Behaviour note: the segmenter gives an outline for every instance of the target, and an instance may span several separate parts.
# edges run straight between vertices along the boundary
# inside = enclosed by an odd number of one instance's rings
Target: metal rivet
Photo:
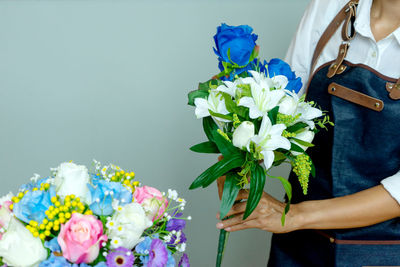
[[[339,70],[342,71],[346,68],[342,65],[343,66],[340,66]]]
[[[375,105],[376,108],[379,108],[380,107],[380,103],[376,102]]]
[[[388,84],[388,88],[391,89],[393,88],[393,84]]]
[[[336,90],[335,86],[334,88],[333,86],[331,89],[332,92]]]
[[[342,49],[340,50],[340,54],[342,54],[346,51],[343,49]]]
[[[334,243],[335,241],[335,239],[331,237],[329,239],[331,243]]]
[[[337,66],[338,65],[335,64],[331,65],[331,68],[336,68]]]

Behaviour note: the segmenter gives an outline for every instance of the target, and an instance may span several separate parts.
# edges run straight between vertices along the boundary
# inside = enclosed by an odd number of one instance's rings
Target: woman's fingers
[[[256,219],[252,219],[254,220],[244,221],[241,223],[225,228],[226,231],[231,232],[247,229],[252,228],[260,228],[260,226],[257,220]]]
[[[233,217],[233,218],[222,221],[218,223],[217,223],[216,227],[219,229],[224,229],[224,228],[232,226],[238,224],[243,221],[243,214],[239,214]]]
[[[240,202],[242,203],[238,203],[234,205],[233,206],[229,212],[227,213],[226,217],[227,217],[238,214],[243,213],[244,213],[244,212],[246,208],[246,203],[248,202]]]
[[[249,194],[248,190],[242,189],[241,190],[240,189],[237,197],[236,200],[239,200],[248,199]]]

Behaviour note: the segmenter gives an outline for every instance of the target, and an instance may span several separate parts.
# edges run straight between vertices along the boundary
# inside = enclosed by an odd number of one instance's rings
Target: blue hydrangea
[[[42,191],[40,190],[27,192],[23,198],[19,202],[14,204],[13,211],[16,217],[26,223],[28,223],[32,220],[40,222],[46,217],[45,212],[52,204],[50,199],[56,195],[53,185],[48,191]]]
[[[44,246],[49,249],[50,249],[51,252],[61,252],[61,248],[57,240],[57,237],[54,238],[49,241],[45,241]]]
[[[120,201],[121,205],[131,203],[132,199],[132,193],[127,190],[121,183],[117,182],[108,182],[102,179],[93,179],[92,184],[88,184],[89,190],[90,190],[91,200],[90,208],[94,214],[107,216],[113,214],[112,202],[114,199]]]
[[[39,264],[39,267],[55,267],[53,266],[62,267],[71,267],[71,265],[64,257],[60,257],[56,256],[53,254],[51,254],[49,258],[47,260],[43,261]]]
[[[137,245],[135,249],[137,253],[142,254],[148,254],[151,246],[152,240],[151,238],[147,236],[144,240]],[[140,259],[144,266],[146,266],[149,260],[149,256],[148,255],[146,256],[140,256]]]

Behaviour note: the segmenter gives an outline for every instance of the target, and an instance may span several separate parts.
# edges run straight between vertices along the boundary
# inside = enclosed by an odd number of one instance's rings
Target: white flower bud
[[[242,148],[247,146],[250,141],[250,140],[255,134],[255,130],[253,122],[245,121],[244,120],[234,132],[233,135],[233,145],[237,147],[242,149]]]

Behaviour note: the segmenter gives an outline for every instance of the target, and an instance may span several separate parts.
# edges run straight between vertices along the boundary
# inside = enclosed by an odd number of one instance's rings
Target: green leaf
[[[221,93],[224,98],[226,107],[229,112],[234,113],[235,113],[236,107],[237,109],[237,104],[233,101],[231,96],[229,94],[222,92]]]
[[[291,142],[291,146],[290,150],[293,151],[301,153],[304,153],[305,152],[304,149],[303,149],[299,146]]]
[[[290,138],[293,140],[297,142],[297,143],[306,147],[313,147],[314,145],[314,144],[304,141],[300,139],[294,138]]]
[[[213,111],[209,109],[210,116],[211,115],[215,117],[223,119],[232,121],[233,119],[232,115],[226,115],[214,112]]]
[[[232,142],[229,141],[224,137],[216,130],[215,129],[212,133],[213,137],[213,140],[224,157],[229,157],[236,154],[241,154],[241,150],[233,145]]]
[[[254,210],[257,206],[261,198],[264,191],[264,188],[266,177],[264,169],[258,164],[256,164],[253,168],[251,172],[250,186],[250,190],[243,219],[244,220],[249,217]]]
[[[206,141],[208,142],[205,142],[195,145],[190,148],[190,150],[199,153],[220,153],[219,149],[218,148],[215,144],[215,143],[211,141]]]
[[[213,117],[206,117],[204,118],[203,119],[203,129],[208,139],[208,140],[213,141],[214,139],[213,135],[213,131],[215,131],[219,129],[218,125],[215,122],[212,118]]]
[[[287,196],[288,197],[288,201],[285,207],[285,209],[283,213],[281,218],[282,226],[284,225],[285,221],[285,216],[289,211],[292,198],[292,187],[289,181],[286,179],[282,177],[278,176],[274,176],[268,175],[268,177],[280,180],[283,186]]]
[[[314,177],[315,179],[316,175],[316,171],[315,166],[311,159],[311,158],[310,156],[311,166],[311,173],[312,177]]]
[[[202,98],[207,99],[209,95],[209,91],[207,90],[194,90],[196,91],[191,91],[188,95],[188,105],[194,106],[194,99],[197,98]]]
[[[237,168],[242,166],[245,160],[245,158],[240,154],[236,154],[229,157],[225,157],[220,161],[216,163],[210,167],[196,178],[189,188],[190,190],[195,189],[201,187],[206,187],[210,185],[214,181],[221,176],[222,176],[232,169]]]
[[[294,133],[298,131],[307,127],[309,126],[307,124],[302,122],[299,122],[287,128],[286,131]]]
[[[268,117],[270,118],[272,125],[276,124],[277,117],[279,109],[279,106],[274,107],[272,110],[271,109],[268,113]]]
[[[239,182],[240,177],[237,173],[233,172],[231,172],[227,174],[226,179],[224,185],[223,193],[221,201],[220,210],[220,218],[224,218],[231,209],[236,199],[240,189]]]

